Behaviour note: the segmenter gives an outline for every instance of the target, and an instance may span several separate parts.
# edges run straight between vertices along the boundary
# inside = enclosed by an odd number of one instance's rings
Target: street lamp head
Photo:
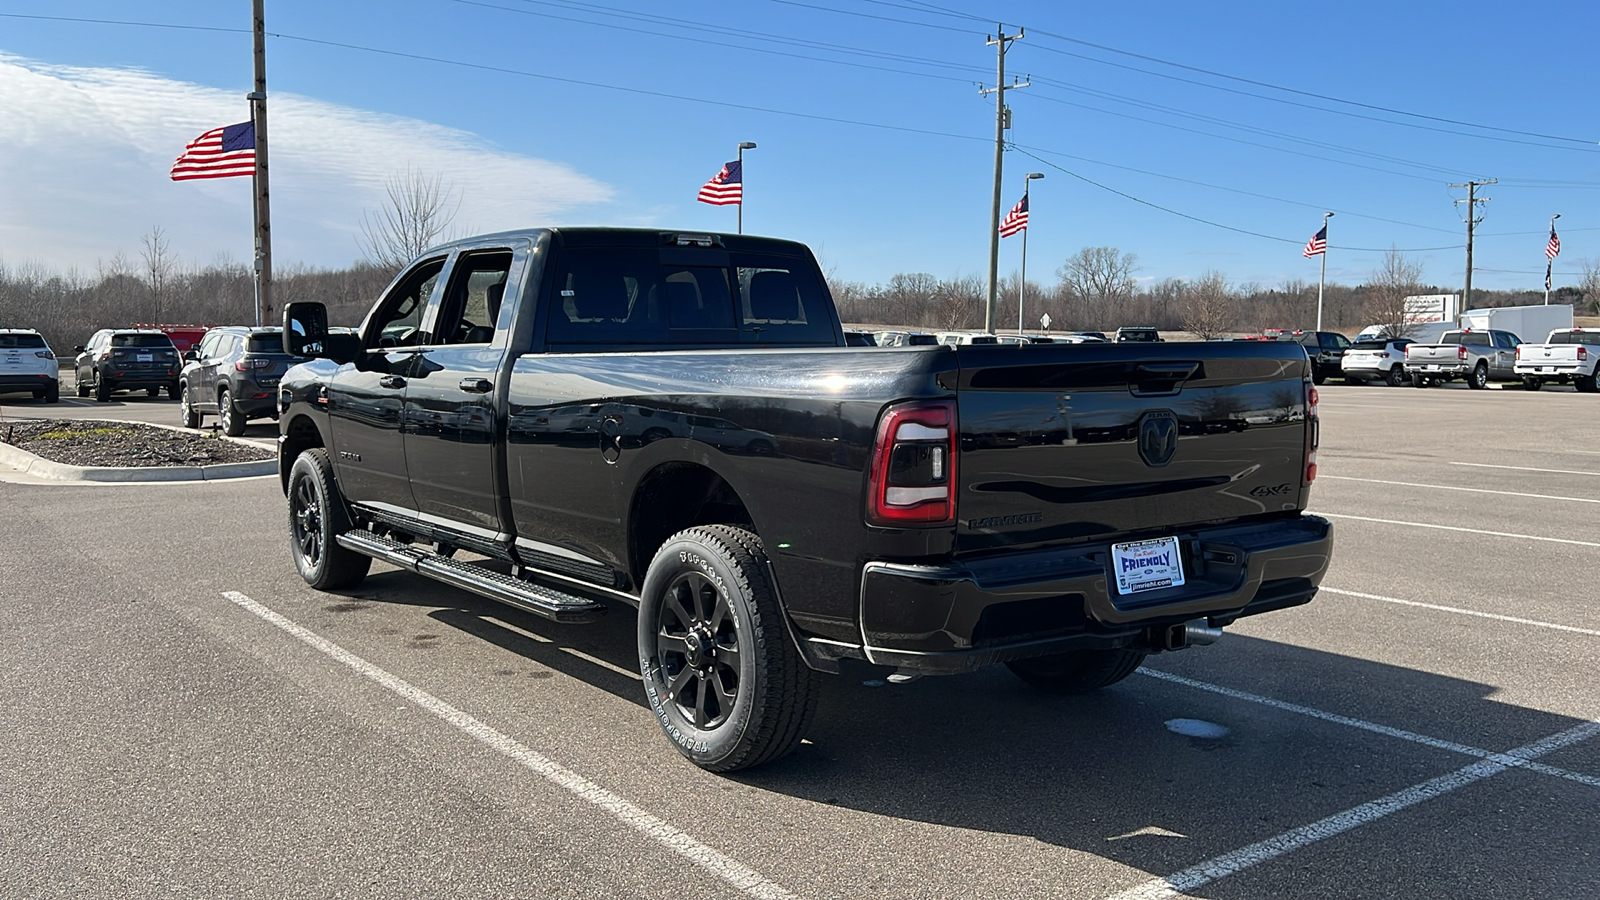
[[[1336,214],[1330,210],[1329,212],[1325,212],[1325,219],[1332,217]]]
[[[1030,173],[1026,175],[1026,180],[1041,179],[1045,177],[1045,173]]]
[[[737,146],[738,150],[754,149],[757,147],[757,143],[745,141],[746,142],[739,142]]]

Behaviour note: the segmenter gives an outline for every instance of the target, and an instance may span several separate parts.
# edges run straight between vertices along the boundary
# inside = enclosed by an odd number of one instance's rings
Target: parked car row
[[[164,393],[180,403],[180,422],[187,427],[200,427],[206,415],[215,415],[225,434],[241,435],[249,419],[276,418],[276,389],[280,378],[298,359],[281,352],[281,329],[240,326],[161,328],[152,326],[100,329],[84,344],[76,347],[74,365],[77,396],[107,403],[119,392],[143,392],[152,399]],[[35,400],[53,404],[59,400],[60,375],[56,355],[39,332],[31,329],[0,329],[0,393],[31,393]]]
[[[1403,337],[1363,336],[1352,342],[1335,332],[1286,332],[1245,338],[1249,340],[1298,340],[1305,348],[1313,369],[1313,381],[1319,385],[1331,376],[1355,385],[1381,381],[1394,387],[1409,383],[1419,389],[1461,379],[1472,389],[1482,389],[1491,383],[1521,383],[1526,390],[1537,390],[1549,383],[1572,384],[1579,392],[1600,392],[1600,328],[1566,328],[1552,330],[1543,344],[1526,343],[1516,334],[1507,330],[1466,328],[1437,331],[1426,341]]]
[[[845,329],[847,346],[875,346],[880,347],[949,345],[1022,345],[1033,344],[1123,342],[1159,342],[1163,340],[1156,329],[1147,327],[1125,327],[1118,329],[1113,337],[1097,331],[1070,332],[1054,334],[1028,333],[991,333],[980,331],[953,331],[931,332],[892,330],[872,332]]]

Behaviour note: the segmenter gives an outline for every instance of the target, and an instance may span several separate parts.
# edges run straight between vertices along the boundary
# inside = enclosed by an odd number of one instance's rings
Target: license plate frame
[[[1112,544],[1111,549],[1111,562],[1114,582],[1118,595],[1127,596],[1165,588],[1182,586],[1185,582],[1179,538],[1175,536]]]
[[[135,361],[144,363],[153,362],[153,354],[149,353],[137,353],[135,356]]]

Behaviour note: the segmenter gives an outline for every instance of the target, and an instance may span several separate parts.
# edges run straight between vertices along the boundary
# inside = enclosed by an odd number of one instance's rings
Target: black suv
[[[178,397],[179,355],[168,334],[152,329],[104,329],[95,333],[87,344],[75,348],[78,354],[75,364],[78,397],[87,397],[92,392],[97,401],[107,402],[113,391],[144,388],[150,397],[157,397],[164,387],[172,398]]]
[[[277,417],[276,390],[281,377],[288,368],[301,360],[282,352],[281,329],[240,326],[225,326],[210,329],[195,348],[184,354],[185,364],[178,379],[181,398],[181,420],[184,427],[199,428],[206,413],[218,415],[223,433],[232,436],[242,435],[249,418]]]
[[[1293,332],[1292,338],[1302,344],[1311,362],[1314,383],[1320,385],[1329,377],[1344,378],[1342,359],[1344,352],[1351,347],[1351,341],[1342,333],[1322,331]]]

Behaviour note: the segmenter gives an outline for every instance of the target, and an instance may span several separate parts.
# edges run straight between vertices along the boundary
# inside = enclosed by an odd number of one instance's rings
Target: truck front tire
[[[1059,694],[1074,694],[1088,692],[1109,686],[1126,678],[1138,669],[1147,655],[1144,651],[1128,649],[1106,649],[1102,650],[1079,650],[1057,655],[1033,658],[1005,663],[1011,671],[1030,686],[1045,692]]]
[[[351,527],[326,450],[313,448],[300,453],[290,471],[287,496],[291,553],[302,578],[314,588],[325,591],[351,587],[364,580],[370,568],[371,558],[337,545],[336,537]]]
[[[656,553],[644,579],[638,618],[638,648],[647,701],[662,730],[686,758],[710,772],[728,772],[751,767],[782,756],[798,745],[815,710],[819,684],[787,634],[782,611],[770,579],[767,557],[761,539],[747,529],[727,524],[689,528],[670,537]]]

